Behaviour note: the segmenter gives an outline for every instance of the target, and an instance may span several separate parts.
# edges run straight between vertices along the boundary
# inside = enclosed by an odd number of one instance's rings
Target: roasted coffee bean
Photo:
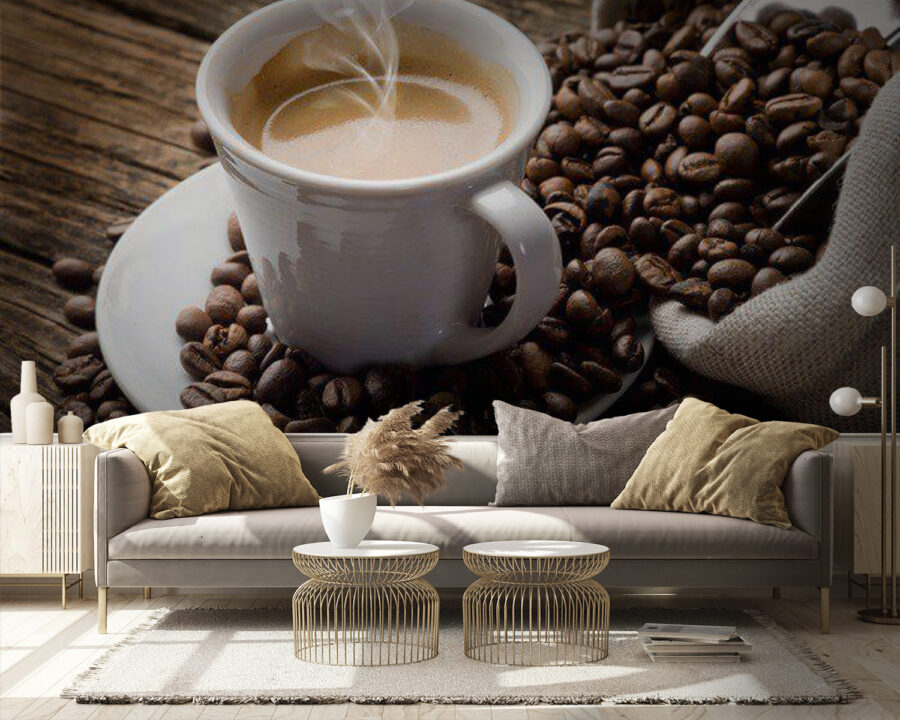
[[[701,240],[697,246],[697,250],[700,257],[708,261],[711,265],[721,260],[738,257],[738,247],[736,243],[722,238],[714,237],[708,237]]]
[[[824,101],[832,92],[834,85],[832,77],[825,71],[807,66],[795,69],[790,75],[788,89],[793,93],[805,93],[819,98]]]
[[[189,306],[181,310],[176,317],[175,328],[178,335],[184,339],[190,341],[202,341],[207,331],[213,324],[212,320],[206,312],[195,306]]]
[[[538,189],[539,194],[547,201],[551,196],[558,194],[564,194],[570,197],[574,191],[574,185],[570,179],[560,175],[548,179],[541,183]]]
[[[776,141],[776,146],[779,152],[783,153],[798,152],[803,152],[807,147],[807,141],[810,136],[817,132],[819,126],[813,121],[802,121],[790,125],[784,128],[779,134]]]
[[[566,303],[565,309],[566,319],[574,325],[583,327],[591,324],[598,316],[600,312],[600,308],[596,300],[592,294],[585,290],[576,290],[569,297]]]
[[[643,284],[654,293],[666,294],[671,285],[681,280],[679,273],[662,257],[654,253],[647,253],[638,257],[634,264],[637,275]]]
[[[570,332],[568,327],[565,322],[555,317],[548,316],[539,322],[531,334],[538,343],[543,347],[552,352],[560,350],[567,344],[570,338]]]
[[[634,284],[635,276],[635,268],[630,258],[621,250],[617,248],[609,247],[600,250],[593,259],[590,266],[591,282],[591,287],[598,291],[603,297],[609,297],[622,295],[630,291]]]
[[[261,334],[265,332],[267,328],[267,314],[264,308],[260,305],[246,305],[238,311],[236,318],[236,324],[243,327],[248,334]]]
[[[577,415],[577,408],[573,400],[566,395],[558,392],[548,392],[541,395],[539,405],[542,410],[553,417],[570,422],[574,422]]]
[[[212,137],[204,120],[197,120],[191,125],[190,132],[190,137],[192,142],[197,149],[209,153],[215,153],[215,148]]]
[[[246,249],[243,233],[238,219],[235,213],[232,212],[228,219],[227,228],[227,232],[229,243],[233,251],[241,251]]]
[[[109,369],[103,369],[93,378],[88,395],[90,402],[96,404],[109,399],[118,393],[118,387]]]
[[[224,261],[226,263],[231,263],[231,262],[240,264],[252,269],[252,264],[249,257],[249,253],[245,250],[237,251],[226,257]]]
[[[273,342],[269,336],[261,334],[251,335],[248,340],[247,349],[251,354],[258,365],[262,363],[273,347]]]
[[[752,55],[760,57],[768,57],[774,55],[778,49],[778,37],[774,32],[764,25],[753,22],[741,21],[734,26],[735,37],[740,46]]]
[[[81,292],[89,289],[93,283],[93,267],[85,261],[77,258],[66,257],[58,260],[52,265],[52,272],[57,282],[63,287],[70,290]]]
[[[124,218],[111,224],[106,228],[105,233],[106,237],[113,242],[117,242],[125,233],[129,229],[135,219],[133,218]]]
[[[262,305],[262,300],[255,273],[251,273],[243,281],[240,288],[241,294],[245,302],[252,305]]]
[[[713,322],[718,322],[721,318],[733,311],[737,304],[738,298],[734,291],[729,288],[722,287],[715,290],[710,296],[707,309],[708,315]]]
[[[221,360],[219,356],[201,342],[191,341],[183,345],[180,351],[180,361],[184,370],[193,377],[201,379],[221,368]]]
[[[688,278],[672,285],[669,290],[669,296],[677,300],[687,307],[697,310],[702,310],[706,309],[712,290],[709,282],[696,278]]]
[[[632,103],[623,100],[615,99],[610,99],[602,103],[602,113],[612,122],[618,125],[636,127],[638,124],[641,112],[637,106]]]
[[[99,423],[108,420],[126,416],[132,413],[133,409],[127,401],[123,400],[107,400],[98,407],[96,413],[96,419]]]
[[[767,116],[775,123],[783,126],[813,117],[822,109],[822,99],[805,93],[793,93],[768,100],[765,107]]]
[[[597,118],[589,116],[583,116],[575,122],[574,128],[581,140],[582,146],[589,151],[600,147],[607,139],[610,129],[607,125]]]
[[[240,374],[248,378],[255,378],[258,373],[258,363],[251,351],[247,349],[239,349],[227,356],[222,363],[222,370]]]
[[[728,88],[719,104],[719,110],[730,115],[743,113],[749,108],[756,92],[756,85],[754,81],[748,77],[744,77],[739,80]]]
[[[677,169],[678,175],[685,182],[698,184],[703,183],[712,183],[718,180],[722,171],[721,164],[716,156],[707,152],[695,152],[686,155],[680,162]]]
[[[229,285],[235,288],[240,289],[244,280],[251,272],[249,267],[245,264],[234,262],[226,262],[218,265],[213,269],[210,278],[212,285],[216,286],[225,285]]]
[[[618,146],[631,156],[638,156],[642,151],[645,144],[645,138],[638,129],[626,127],[612,129],[607,140],[612,144]]]
[[[711,264],[707,274],[708,279],[713,288],[726,287],[734,289],[749,287],[756,272],[755,266],[746,260],[738,259],[725,259]]]
[[[847,48],[850,42],[849,38],[838,30],[827,30],[810,37],[806,42],[806,48],[810,55],[816,59],[823,60],[840,54]]]
[[[285,408],[294,402],[298,389],[305,379],[303,369],[294,361],[286,358],[282,358],[273,362],[264,369],[256,386],[254,396],[255,400],[262,404],[267,403],[279,408]]]
[[[840,88],[843,94],[862,106],[868,107],[874,99],[880,88],[877,83],[867,79],[854,77],[850,78],[843,78],[840,82]]]
[[[551,157],[545,156],[536,156],[529,159],[525,168],[525,174],[527,178],[537,185],[550,178],[561,174],[560,164]]]
[[[556,94],[553,99],[553,104],[562,116],[572,121],[577,120],[582,114],[582,109],[577,93],[569,87],[564,85]]]
[[[667,259],[670,265],[681,273],[685,273],[689,272],[691,267],[697,260],[699,256],[698,249],[700,238],[698,235],[692,233],[683,236],[676,241],[670,248],[668,252]]]
[[[102,361],[94,355],[85,355],[67,359],[63,362],[53,371],[53,379],[57,386],[65,392],[71,393],[88,388],[94,379],[105,367]]]
[[[336,377],[326,385],[322,393],[322,404],[328,414],[334,417],[343,417],[356,411],[361,407],[364,395],[362,386],[355,377]]]
[[[334,423],[328,417],[315,417],[311,418],[291,421],[284,427],[284,432],[289,433],[332,433],[336,431]]]
[[[252,388],[251,382],[248,378],[241,374],[225,370],[221,370],[209,374],[204,380],[204,382],[226,389],[244,388],[248,391]]]
[[[77,295],[66,301],[63,310],[66,319],[74,325],[86,329],[94,330],[95,322],[95,302],[92,297],[85,295]]]
[[[760,98],[767,99],[786,94],[790,89],[790,85],[791,67],[781,67],[773,70],[764,77],[760,79],[758,90]]]
[[[773,267],[764,267],[757,272],[751,284],[751,296],[755,296],[768,289],[783,282],[786,278],[779,270]]]
[[[180,394],[180,400],[183,407],[188,408],[195,408],[219,403],[224,401],[224,396],[221,389],[214,385],[203,382],[196,382],[189,385],[182,390]]]
[[[535,392],[542,392],[548,388],[550,368],[552,364],[552,356],[537,343],[532,341],[526,341],[521,346],[520,360],[527,385]]]
[[[624,65],[618,67],[606,76],[608,86],[614,91],[618,93],[624,92],[636,88],[645,88],[651,85],[655,79],[656,73],[652,68],[640,65]]]
[[[595,117],[601,117],[603,113],[602,106],[605,101],[611,100],[615,97],[608,87],[598,80],[586,76],[578,82],[577,93],[573,93],[574,101],[566,97],[569,102],[574,113],[562,113],[574,121],[583,113]],[[558,92],[557,98],[561,97]]]
[[[246,347],[248,340],[248,332],[241,326],[235,323],[226,326],[215,324],[209,328],[204,336],[203,345],[222,359],[237,350]]]
[[[96,331],[91,331],[77,336],[68,346],[66,352],[66,357],[69,358],[87,355],[93,355],[100,358],[101,354],[98,335]]]
[[[688,115],[680,120],[677,127],[677,132],[679,137],[690,150],[701,150],[709,147],[713,142],[715,138],[715,133],[707,120],[697,115]]]
[[[615,366],[620,370],[627,373],[635,372],[643,366],[644,358],[644,350],[642,345],[635,336],[626,334],[621,336],[615,340],[611,353],[611,358]]]
[[[653,105],[641,114],[639,120],[639,130],[646,136],[651,138],[663,136],[672,130],[675,124],[677,117],[677,109],[668,103],[661,102]]]
[[[808,40],[822,32],[831,31],[838,31],[841,29],[832,23],[823,21],[817,18],[807,18],[788,26],[785,36],[787,40],[797,45],[805,45]]]
[[[213,322],[218,324],[227,325],[234,322],[238,312],[244,303],[243,299],[239,290],[229,285],[222,285],[212,289],[207,298],[205,306],[205,310]]]
[[[589,381],[595,392],[606,393],[612,393],[617,392],[621,389],[623,382],[621,375],[612,368],[603,363],[591,360],[580,362],[579,368],[581,376]]]
[[[610,220],[619,209],[621,202],[621,195],[610,183],[598,182],[591,187],[585,202],[585,210],[588,218],[592,221],[602,222]]]
[[[643,210],[649,215],[661,218],[677,218],[681,213],[681,205],[679,195],[673,190],[663,187],[655,187],[646,192],[643,199]]]
[[[754,176],[758,169],[760,154],[758,146],[747,134],[734,132],[722,135],[715,143],[715,156],[724,174],[744,178]]]
[[[593,171],[597,177],[617,175],[626,171],[628,167],[628,159],[624,150],[618,147],[610,146],[599,150],[593,162]]]
[[[845,49],[838,60],[836,66],[838,78],[853,77],[863,74],[865,56],[869,53],[867,49],[863,44],[852,44]]]
[[[774,251],[769,258],[769,264],[773,267],[785,274],[791,274],[801,272],[809,268],[814,263],[814,258],[811,252],[802,247],[796,246],[785,246]]]
[[[273,424],[273,425],[283,432],[285,432],[288,425],[291,421],[291,419],[270,403],[263,403],[261,407],[266,413]]]
[[[567,122],[559,122],[549,126],[542,131],[540,139],[544,141],[553,153],[559,157],[572,156],[576,156],[580,146],[580,137],[571,124]]]
[[[587,226],[587,217],[585,213],[577,204],[569,202],[557,202],[546,205],[544,210],[557,234],[563,242],[570,241],[576,241],[581,232]]]

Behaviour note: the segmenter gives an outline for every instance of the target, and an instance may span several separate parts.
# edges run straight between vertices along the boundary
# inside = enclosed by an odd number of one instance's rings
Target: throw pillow
[[[494,505],[506,506],[608,505],[620,492],[642,459],[647,449],[675,415],[676,407],[599,420],[578,426],[545,414],[494,401],[493,405],[498,429],[498,479]]]
[[[612,504],[613,508],[705,513],[743,518],[783,528],[791,526],[781,490],[781,486],[791,464],[799,453],[824,447],[840,435],[836,431],[816,425],[788,422],[761,422],[741,415],[731,414],[715,406],[689,397],[683,401],[665,431],[655,440],[622,492]]]
[[[104,449],[127,448],[133,451],[145,465],[152,481],[150,516],[157,519],[194,516],[224,510],[240,510],[317,505],[318,495],[303,473],[299,459],[287,438],[274,425],[258,404],[247,401],[237,401],[178,411],[154,412],[114,419],[89,428],[83,435],[87,441]]]

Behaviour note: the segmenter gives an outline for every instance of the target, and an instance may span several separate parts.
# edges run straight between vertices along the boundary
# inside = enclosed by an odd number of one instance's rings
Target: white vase
[[[27,404],[44,401],[44,397],[37,392],[35,361],[22,361],[21,368],[20,393],[12,398],[10,402],[10,411],[12,427],[13,442],[23,444],[27,442],[27,437],[25,411]]]
[[[27,444],[32,445],[49,445],[53,443],[53,406],[45,401],[30,402],[25,409],[25,417]]]
[[[356,493],[349,496],[343,495],[321,498],[319,502],[320,514],[325,531],[333,545],[337,548],[352,548],[357,546],[365,537],[373,523],[377,504],[377,495],[371,494]]]
[[[82,419],[71,411],[66,415],[61,417],[57,424],[58,441],[62,444],[77,444],[82,442],[83,438],[84,427]]]

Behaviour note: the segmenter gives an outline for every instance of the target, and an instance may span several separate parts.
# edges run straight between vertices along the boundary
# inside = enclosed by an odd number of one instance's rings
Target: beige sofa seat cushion
[[[379,508],[368,538],[430,542],[440,547],[442,559],[460,559],[463,545],[490,540],[547,539],[591,541],[609,545],[614,563],[616,559],[661,558],[683,559],[752,558],[811,559],[818,557],[818,542],[811,536],[794,528],[786,530],[734,518],[642,511],[614,510],[608,507],[568,507],[402,506]],[[293,545],[326,540],[317,507],[217,513],[198,517],[163,520],[146,519],[109,540],[109,560],[167,559],[289,559]]]

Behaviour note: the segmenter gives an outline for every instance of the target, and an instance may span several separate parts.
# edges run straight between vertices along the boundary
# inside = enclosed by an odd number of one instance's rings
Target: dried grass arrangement
[[[449,454],[447,442],[441,436],[454,425],[461,413],[453,411],[448,407],[443,408],[417,428],[413,428],[413,419],[421,413],[423,401],[416,401],[392,410],[377,421],[368,420],[364,428],[346,439],[341,461],[326,468],[324,472],[345,474],[348,478],[348,498],[357,487],[362,492],[380,495],[395,505],[405,492],[422,506],[426,494],[445,486],[444,471],[450,467],[463,468],[461,461]]]

